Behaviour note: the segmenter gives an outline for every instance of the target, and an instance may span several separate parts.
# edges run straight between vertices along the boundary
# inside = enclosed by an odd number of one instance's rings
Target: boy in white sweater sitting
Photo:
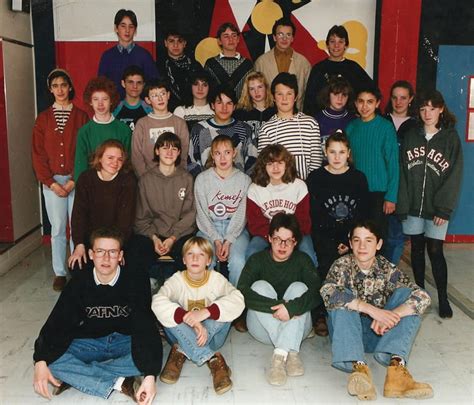
[[[160,376],[162,382],[170,384],[176,383],[179,378],[184,362],[188,358],[199,366],[207,363],[211,371],[214,388],[217,394],[223,394],[232,388],[232,382],[230,378],[230,369],[227,365],[221,353],[217,351],[224,343],[230,328],[231,322],[241,314],[244,308],[244,299],[241,293],[219,273],[208,269],[213,257],[213,250],[211,245],[206,239],[199,237],[192,237],[184,244],[182,254],[186,270],[176,273],[168,279],[153,298],[152,309],[158,319],[164,326],[166,335],[173,344],[166,364]]]

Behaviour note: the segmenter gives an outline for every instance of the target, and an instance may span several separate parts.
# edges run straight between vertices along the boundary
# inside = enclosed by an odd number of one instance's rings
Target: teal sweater
[[[246,307],[253,310],[261,312],[270,313],[274,312],[271,307],[278,304],[284,303],[291,317],[305,313],[311,310],[317,306],[322,302],[319,292],[321,282],[318,276],[314,265],[308,255],[297,250],[293,252],[289,259],[283,262],[278,262],[273,260],[269,250],[264,250],[253,255],[249,258],[241,274],[237,287],[242,293],[245,299]],[[285,303],[283,299],[284,294],[288,287],[295,281],[299,281],[305,284],[309,289],[301,296]],[[264,280],[270,283],[277,293],[277,299],[269,298],[261,295],[251,289],[252,284],[259,280]]]
[[[124,146],[128,156],[130,156],[131,134],[130,128],[125,124],[116,119],[111,122],[106,124],[101,124],[97,123],[93,120],[91,120],[78,130],[74,167],[74,179],[76,182],[81,173],[89,168],[89,160],[92,154],[98,146],[108,139],[115,139],[121,142]]]
[[[396,203],[399,184],[399,153],[396,132],[393,124],[376,114],[376,117],[368,122],[364,122],[360,119],[354,120],[348,124],[346,130],[349,140],[355,167],[366,175],[370,192],[385,192],[385,200]]]

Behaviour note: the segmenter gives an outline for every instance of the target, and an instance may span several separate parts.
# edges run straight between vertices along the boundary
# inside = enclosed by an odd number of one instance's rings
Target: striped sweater
[[[321,166],[323,155],[321,145],[319,126],[316,120],[309,116],[300,112],[288,119],[283,119],[275,115],[265,124],[261,128],[258,139],[258,148],[259,154],[268,144],[279,144],[285,146],[290,153],[295,157],[298,176],[302,179],[305,180],[311,172]]]

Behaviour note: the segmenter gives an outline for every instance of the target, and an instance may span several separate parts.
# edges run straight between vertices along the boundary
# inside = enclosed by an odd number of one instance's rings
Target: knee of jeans
[[[284,296],[283,298],[287,300],[293,299],[299,297],[305,293],[308,289],[308,287],[302,282],[297,281],[290,284],[285,292]]]
[[[396,289],[395,289],[391,296],[389,298],[385,307],[388,309],[392,309],[402,304],[408,299],[412,292],[412,289],[411,289],[407,287],[400,287]]]
[[[264,280],[257,280],[252,284],[251,289],[261,295],[267,297],[272,298],[276,298],[277,294],[275,290],[272,285],[268,282]]]

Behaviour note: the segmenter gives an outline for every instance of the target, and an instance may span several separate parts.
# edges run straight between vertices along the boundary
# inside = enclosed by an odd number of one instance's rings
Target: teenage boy
[[[114,390],[119,391],[141,404],[151,404],[156,393],[155,380],[160,371],[162,362],[162,345],[151,308],[151,299],[148,279],[118,264],[123,260],[122,234],[114,228],[100,228],[92,233],[90,241],[92,247],[88,253],[94,264],[94,271],[83,271],[69,281],[35,342],[34,361],[34,388],[37,393],[46,398],[51,399],[48,382],[55,386],[54,395],[58,395],[68,388],[73,387],[80,391],[107,399]]]
[[[332,342],[332,366],[349,373],[348,392],[361,400],[372,400],[377,398],[371,372],[365,361],[364,353],[374,353],[374,358],[387,369],[384,387],[384,396],[392,398],[429,398],[434,394],[430,384],[415,382],[405,366],[421,322],[421,316],[429,305],[431,301],[428,293],[416,285],[399,268],[377,253],[381,248],[383,243],[376,225],[373,221],[367,220],[355,224],[349,235],[349,242],[353,252],[336,260],[332,266],[320,291],[329,314],[328,324]]]
[[[138,25],[136,14],[132,10],[120,9],[116,14],[114,18],[114,29],[118,39],[118,44],[104,52],[101,57],[98,70],[98,76],[105,76],[112,80],[116,85],[120,95],[120,98],[124,98],[125,92],[121,86],[121,82],[124,70],[131,65],[135,65],[141,68],[145,74],[145,80],[147,81],[158,77],[158,73],[152,57],[148,51],[134,42],[134,39]]]
[[[351,148],[355,168],[363,172],[367,178],[369,189],[369,218],[374,220],[381,229],[383,237],[387,234],[388,222],[388,215],[395,211],[399,184],[399,152],[396,133],[393,125],[378,114],[377,110],[380,104],[381,96],[380,92],[377,88],[369,87],[361,89],[357,94],[355,104],[359,117],[349,123],[346,129]]]
[[[170,84],[171,96],[169,104],[169,110],[174,111],[176,107],[180,106],[185,104],[185,99],[186,93],[191,85],[190,81],[190,77],[194,74],[203,70],[202,66],[193,58],[185,54],[185,50],[187,42],[185,38],[179,31],[171,30],[166,34],[164,43],[167,53],[165,57],[159,59],[157,63],[159,73],[161,77],[167,78]]]
[[[345,27],[341,25],[334,25],[328,32],[326,39],[326,44],[329,54],[328,58],[315,64],[312,68],[309,77],[306,89],[303,111],[309,115],[314,116],[318,108],[318,97],[321,91],[328,83],[330,78],[341,76],[345,78],[357,93],[362,87],[373,86],[373,81],[363,68],[356,62],[345,58],[344,54],[349,45],[349,38],[348,33]]]
[[[139,119],[145,116],[153,110],[146,102],[141,99],[141,95],[145,84],[143,71],[138,66],[132,65],[125,69],[122,79],[121,85],[125,90],[125,97],[119,104],[113,113],[114,117],[129,126],[132,131],[135,129],[135,125]]]
[[[179,138],[181,142],[182,155],[187,156],[189,148],[189,134],[187,126],[184,120],[176,116],[169,111],[168,106],[169,100],[171,95],[168,81],[160,79],[149,82],[145,88],[145,101],[152,107],[153,111],[146,116],[138,120],[133,133],[132,144],[132,164],[136,174],[139,177],[152,168],[156,166],[154,146],[158,138],[162,133],[169,132],[176,134]],[[186,168],[186,159],[182,159],[181,166]]]
[[[239,100],[245,79],[249,71],[253,70],[253,62],[244,57],[236,50],[240,40],[240,31],[234,24],[227,22],[219,26],[216,37],[218,44],[222,50],[220,54],[207,60],[204,67],[210,74],[212,79],[219,85],[226,84],[233,88]]]
[[[261,127],[258,138],[258,152],[262,151],[268,144],[281,144],[295,157],[298,176],[304,181],[312,171],[320,167],[322,163],[323,155],[320,137],[319,126],[315,119],[309,116],[297,111],[295,106],[299,91],[297,79],[294,74],[286,73],[279,73],[272,82],[271,86],[271,90],[277,110],[277,113]]]
[[[311,68],[309,61],[301,54],[295,51],[291,46],[294,40],[296,32],[296,28],[292,21],[288,18],[281,18],[275,22],[272,29],[273,39],[275,42],[275,47],[258,58],[255,63],[255,70],[263,73],[268,83],[272,83],[273,79],[280,73],[285,72],[296,75],[298,86],[297,99],[296,104],[300,110],[302,106],[306,85]]]
[[[232,117],[237,101],[235,93],[229,86],[223,85],[219,85],[213,92],[211,99],[211,107],[215,114],[213,118],[195,124],[191,131],[191,142],[189,148],[189,156],[190,162],[188,166],[188,171],[195,177],[205,169],[211,149],[211,143],[214,138],[219,135],[225,135],[231,138],[236,152],[234,163],[237,168],[247,173],[251,172],[257,156],[257,151],[251,142],[252,130],[250,126],[243,122],[236,120]]]

